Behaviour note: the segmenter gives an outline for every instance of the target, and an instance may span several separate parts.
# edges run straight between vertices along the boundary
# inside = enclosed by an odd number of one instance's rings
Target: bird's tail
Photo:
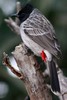
[[[53,59],[53,57],[51,61],[47,61],[47,62],[46,61],[46,57],[47,58],[45,53],[43,52],[45,51],[42,51],[41,56],[42,60],[47,63],[46,64],[47,65],[47,69],[49,69],[50,75],[51,88],[54,93],[60,93],[60,89],[58,77],[56,68],[56,64]]]
[[[49,62],[48,63],[50,74],[50,81],[52,90],[54,93],[59,92],[60,94],[60,89],[58,77],[57,73],[56,66],[55,62],[53,60]]]

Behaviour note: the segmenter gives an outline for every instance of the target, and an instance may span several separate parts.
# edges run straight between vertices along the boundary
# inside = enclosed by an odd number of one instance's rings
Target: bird
[[[24,6],[23,6],[19,12],[15,14],[12,15],[16,17],[20,20],[20,35],[22,40],[26,46],[27,47],[37,56],[42,58],[43,62],[46,64],[48,62],[49,71],[50,75],[50,80],[51,88],[53,92],[54,93],[56,94],[57,92],[60,93],[60,88],[57,72],[56,65],[58,65],[58,62],[57,62],[61,57],[61,53],[62,55],[59,43],[54,29],[52,25],[48,19],[41,13],[41,11],[34,7],[29,3],[28,3]]]

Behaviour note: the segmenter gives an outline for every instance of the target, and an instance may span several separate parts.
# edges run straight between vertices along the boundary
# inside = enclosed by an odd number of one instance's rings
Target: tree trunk
[[[25,54],[25,49],[23,45],[20,45],[16,47],[14,52],[12,53],[15,59],[20,70],[24,77],[24,79],[23,80],[26,88],[29,96],[30,96],[30,100],[52,100],[52,98],[49,91],[48,87],[46,85],[45,80],[40,69],[40,66],[38,65],[36,60],[34,56],[32,55],[29,56]]]

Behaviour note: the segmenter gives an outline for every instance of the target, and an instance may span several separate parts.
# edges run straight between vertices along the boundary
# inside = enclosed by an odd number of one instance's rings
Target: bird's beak
[[[18,17],[18,16],[17,12],[16,14],[12,14],[11,17]]]

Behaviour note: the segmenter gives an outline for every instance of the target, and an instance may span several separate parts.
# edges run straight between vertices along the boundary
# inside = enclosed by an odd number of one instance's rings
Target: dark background
[[[6,67],[2,65],[2,59],[3,59],[2,55],[4,51],[9,54],[11,60],[11,52],[14,50],[15,46],[16,46],[21,43],[21,38],[14,33],[9,29],[4,21],[4,19],[9,17],[12,14],[10,13],[14,13],[16,12],[15,8],[16,10],[16,1],[18,0],[0,0],[0,100],[24,100],[24,98],[26,95],[27,94],[25,89],[24,86],[23,82],[18,79],[15,77],[9,74],[10,72],[8,74],[8,71]],[[67,0],[19,0],[23,5],[30,1],[33,5],[39,9],[50,21],[54,27],[55,31],[56,31],[57,37],[60,43],[62,52],[62,59],[60,63],[60,67],[63,71],[66,76],[67,74]],[[54,97],[54,100],[58,100],[58,99]]]

